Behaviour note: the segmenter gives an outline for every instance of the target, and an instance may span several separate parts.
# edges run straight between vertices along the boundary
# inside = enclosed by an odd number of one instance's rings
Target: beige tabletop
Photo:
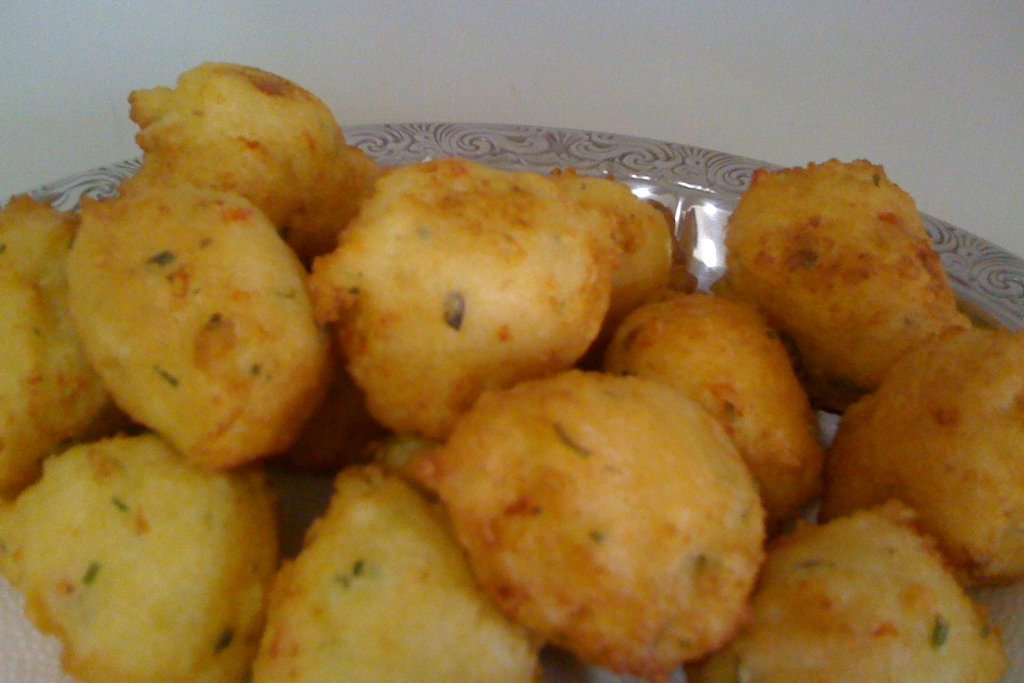
[[[138,154],[126,99],[130,90],[172,84],[179,73],[205,60],[236,61],[261,67],[292,78],[327,101],[341,124],[423,121],[507,122],[579,128],[665,139],[788,165],[838,158],[867,158],[885,166],[890,176],[916,198],[920,209],[1024,256],[1024,6],[1017,0],[912,3],[816,1],[777,3],[728,1],[450,2],[423,0],[369,3],[214,0],[202,3],[33,2],[6,0],[0,12],[0,198],[69,174]]]

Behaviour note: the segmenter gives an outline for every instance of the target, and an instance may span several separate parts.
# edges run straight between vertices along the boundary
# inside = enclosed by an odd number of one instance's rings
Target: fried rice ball
[[[23,195],[15,197],[0,211],[0,299],[4,304],[0,310],[0,429],[0,494],[14,494],[38,476],[41,460],[65,441],[83,438],[95,430],[104,419],[113,413],[112,403],[97,374],[91,368],[82,349],[68,312],[66,260],[78,223],[77,215],[61,211]]]
[[[583,207],[552,179],[536,174],[499,171],[462,159],[441,159],[391,170],[379,180],[376,192],[342,236],[337,250],[315,261],[310,286],[319,322],[336,324],[339,340],[355,382],[364,390],[371,415],[392,431],[443,439],[460,413],[467,409],[484,389],[507,387],[521,380],[569,368],[587,349],[597,334],[608,308],[616,256],[610,226],[600,213]]]
[[[654,378],[690,396],[719,420],[736,444],[759,487],[770,531],[794,517],[820,492],[823,452],[818,440],[816,416],[797,377],[784,344],[756,309],[746,303],[703,294],[675,294],[663,301],[648,303],[631,313],[619,327],[605,356],[605,370],[615,374],[629,374]]]
[[[803,683],[813,681],[838,683],[994,683],[1000,679],[1006,662],[999,634],[949,573],[930,539],[915,530],[911,510],[895,502],[820,525],[805,525],[771,545],[753,601],[753,619],[726,648],[686,672],[693,683],[735,683],[741,680],[762,683]]]
[[[263,624],[265,594],[277,562],[277,542],[272,492],[260,470],[214,473],[189,466],[162,438],[149,434],[79,445],[46,460],[42,477],[11,504],[0,509],[0,568],[14,587],[25,595],[27,617],[42,631],[57,635],[63,644],[62,665],[67,672],[88,683],[239,683],[254,658]]]
[[[598,340],[607,343],[618,324],[626,315],[656,293],[665,289],[672,283],[674,223],[666,221],[666,216],[656,207],[634,195],[628,187],[610,178],[581,176],[572,169],[565,169],[551,176],[583,205],[606,214],[613,228],[612,237],[620,253],[618,263],[613,275],[610,304]]]
[[[329,338],[315,323],[305,286],[306,272],[263,214],[240,196],[182,185],[150,185],[144,193],[83,203],[81,226],[68,262],[70,308],[87,355],[116,401],[132,418],[166,437],[192,462],[211,468],[229,467],[286,450],[297,438],[305,422],[320,403],[330,378]]]
[[[821,513],[827,520],[893,497],[900,499],[918,512],[920,525],[934,536],[960,578],[968,584],[1002,584],[1024,578],[1024,464],[1021,459],[1024,432],[1024,332],[988,329],[950,332],[911,351],[895,364],[876,392],[850,407],[840,425],[828,455]]]
[[[700,657],[726,643],[747,616],[747,601],[763,556],[764,519],[755,484],[731,440],[714,418],[682,394],[654,380],[572,370],[547,378],[522,382],[510,390],[487,392],[457,423],[445,446],[424,451],[412,466],[422,482],[440,495],[478,579],[506,614],[586,663],[660,682],[683,662]]]
[[[163,87],[133,91],[129,97],[131,119],[140,126],[136,141],[145,152],[142,170],[128,186],[172,176],[203,187],[239,193],[265,212],[303,259],[332,250],[337,232],[351,220],[363,199],[370,193],[378,170],[376,164],[357,148],[348,145],[331,111],[320,99],[298,85],[278,75],[252,67],[225,63],[206,63],[181,74],[174,89]]]
[[[956,300],[912,198],[886,177],[883,168],[863,160],[845,163],[835,161],[776,171],[757,170],[729,220],[725,239],[727,272],[715,291],[752,303],[762,310],[771,325],[787,335],[794,343],[814,406],[839,412],[860,396],[875,389],[892,363],[913,346],[945,329],[970,327],[970,321],[956,309]]]
[[[476,583],[442,509],[409,484],[375,465],[349,467],[336,477],[336,488],[327,512],[312,525],[303,549],[294,561],[285,564],[274,582],[266,628],[253,671],[253,683],[401,682],[418,683],[530,683],[539,672],[538,645],[524,628],[507,620]]]

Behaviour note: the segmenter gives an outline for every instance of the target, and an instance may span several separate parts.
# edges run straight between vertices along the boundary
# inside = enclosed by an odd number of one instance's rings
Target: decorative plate
[[[658,200],[675,213],[678,237],[693,243],[697,279],[706,287],[724,268],[723,240],[726,220],[756,168],[777,168],[756,160],[675,143],[599,132],[533,126],[453,123],[412,123],[346,127],[346,139],[386,167],[446,156],[464,157],[502,169],[547,173],[556,168],[572,167],[585,174],[608,174],[630,186],[638,196]],[[959,299],[973,316],[985,322],[1014,329],[1024,328],[1024,260],[944,221],[924,214],[924,222]],[[22,599],[0,578],[0,680],[27,683],[69,683],[74,680],[59,671],[59,646],[54,639],[40,635],[21,617]],[[115,193],[119,183],[139,169],[139,158],[80,173],[43,186],[30,193],[34,198],[50,201],[63,210],[77,207],[83,195],[109,196]],[[974,597],[988,604],[996,622],[1000,625],[1010,661],[1005,680],[1024,680],[1024,586],[977,591]],[[577,666],[563,656],[553,652],[545,660],[552,683],[608,683],[635,680]]]

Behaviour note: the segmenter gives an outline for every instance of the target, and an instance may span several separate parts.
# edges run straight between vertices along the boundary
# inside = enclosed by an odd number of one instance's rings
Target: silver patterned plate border
[[[609,174],[635,188],[643,186],[653,197],[676,199],[676,216],[681,219],[688,208],[709,201],[729,213],[756,168],[777,168],[765,162],[688,145],[610,133],[528,125],[429,122],[350,126],[345,128],[346,139],[386,167],[446,156],[460,156],[503,169],[543,172],[568,167],[590,174]],[[1015,330],[1024,326],[1024,260],[975,235],[924,213],[925,225],[959,298],[997,323]],[[98,197],[115,195],[118,184],[137,170],[141,160],[132,159],[76,174],[42,186],[29,194],[65,210],[76,209],[83,195]]]

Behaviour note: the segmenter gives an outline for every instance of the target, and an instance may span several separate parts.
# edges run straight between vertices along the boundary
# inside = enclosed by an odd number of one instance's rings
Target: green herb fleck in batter
[[[84,585],[90,585],[93,583],[100,571],[101,565],[97,562],[93,560],[88,566],[83,576],[82,581]]]
[[[562,443],[577,453],[581,457],[587,457],[591,455],[591,451],[589,449],[575,441],[572,437],[569,436],[565,429],[561,424],[554,422],[553,428],[557,436]]]
[[[340,573],[335,576],[335,582],[339,584],[345,589],[351,587],[355,580],[366,575],[368,567],[364,559],[360,558],[355,561],[349,571],[345,573]]]
[[[148,261],[149,263],[160,266],[165,266],[173,262],[177,258],[172,251],[164,250],[151,257]]]
[[[450,291],[445,297],[443,303],[444,322],[452,329],[458,331],[462,325],[466,307],[465,300],[461,292],[455,291]]]
[[[222,632],[217,641],[214,648],[214,652],[217,653],[221,652],[229,646],[233,640],[234,634],[232,629],[229,627]]]
[[[931,644],[933,648],[938,649],[944,645],[947,640],[949,633],[949,622],[940,615],[936,615],[933,624],[930,639]]]
[[[153,370],[165,380],[171,387],[177,387],[180,383],[178,378],[160,366],[153,366]]]

